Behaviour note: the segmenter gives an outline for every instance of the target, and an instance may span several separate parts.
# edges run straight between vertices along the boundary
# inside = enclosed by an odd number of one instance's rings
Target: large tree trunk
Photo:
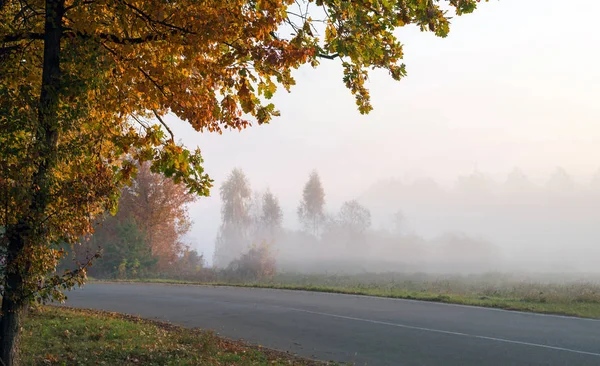
[[[3,316],[0,325],[1,326],[0,330],[3,334],[1,355],[0,356],[4,365],[9,366],[13,366],[18,364],[18,345],[21,322],[21,318],[24,313],[24,307],[10,300],[2,300],[2,308]]]
[[[20,270],[8,270],[9,266],[14,267],[20,254],[24,246],[24,241],[19,229],[16,225],[8,228],[6,233],[9,240],[6,262],[7,262],[7,269],[4,293],[2,300],[2,317],[0,321],[0,358],[5,366],[17,364],[18,337],[21,324],[21,318],[24,312],[25,302],[17,295],[22,292],[23,278]]]
[[[6,262],[5,285],[2,296],[2,312],[0,322],[0,357],[4,366],[13,366],[17,364],[17,356],[20,326],[31,289],[25,287],[25,280],[28,275],[33,258],[27,258],[25,250],[28,245],[37,245],[44,244],[45,230],[42,226],[50,197],[50,184],[52,172],[56,162],[59,129],[58,116],[59,97],[61,86],[60,57],[60,45],[62,34],[62,20],[64,13],[64,0],[46,0],[45,7],[44,45],[42,79],[34,144],[35,152],[38,157],[30,185],[31,201],[26,212],[21,213],[16,225],[7,225],[6,234],[9,241]]]

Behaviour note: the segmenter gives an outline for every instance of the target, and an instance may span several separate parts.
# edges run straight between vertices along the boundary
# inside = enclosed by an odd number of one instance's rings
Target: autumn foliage
[[[88,269],[92,276],[104,278],[133,278],[151,274],[180,271],[193,271],[202,267],[202,258],[184,242],[183,236],[189,231],[191,224],[188,214],[188,205],[198,197],[189,193],[184,185],[175,183],[170,179],[150,171],[148,165],[142,165],[131,185],[123,189],[119,202],[119,210],[115,216],[106,213],[94,233],[85,239],[82,244],[74,247],[75,260],[82,262],[95,252],[100,252],[101,256],[92,267]],[[69,262],[65,260],[67,267]]]
[[[317,66],[322,58],[339,60],[344,71],[343,82],[355,96],[359,111],[364,114],[372,108],[365,84],[370,68],[386,69],[394,80],[404,76],[403,49],[393,32],[396,28],[412,24],[443,37],[449,32],[449,16],[438,0],[360,1],[320,0],[295,1],[287,0],[175,0],[0,0],[0,208],[0,245],[6,248],[6,270],[3,279],[2,319],[0,323],[0,358],[6,366],[13,365],[21,310],[33,299],[63,298],[61,290],[85,281],[85,266],[68,273],[55,273],[56,265],[65,253],[59,249],[61,241],[76,244],[82,236],[92,234],[97,217],[107,210],[115,211],[122,186],[129,184],[138,166],[149,161],[151,171],[185,184],[191,193],[207,195],[212,182],[203,170],[200,150],[190,151],[177,144],[163,116],[170,112],[200,131],[221,131],[226,128],[242,129],[253,122],[266,123],[279,113],[269,100],[279,87],[288,90],[295,83],[291,72],[304,64]],[[459,15],[475,10],[476,0],[451,0],[447,3]]]
[[[146,163],[141,168],[131,186],[124,189],[119,205],[120,213],[134,218],[136,222],[144,233],[152,255],[158,258],[157,269],[164,269],[175,262],[186,246],[182,241],[182,236],[189,231],[191,222],[188,216],[187,205],[196,200],[197,196],[190,194],[184,185],[176,184],[170,179],[150,171]]]

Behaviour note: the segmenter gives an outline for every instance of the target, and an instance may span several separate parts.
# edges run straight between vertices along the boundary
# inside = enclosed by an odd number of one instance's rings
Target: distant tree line
[[[344,202],[338,211],[333,213],[327,211],[325,190],[317,171],[311,172],[304,186],[297,211],[299,231],[283,227],[283,214],[277,197],[269,190],[253,193],[247,176],[239,169],[234,169],[220,188],[221,208],[221,224],[215,244],[214,266],[246,280],[258,280],[268,278],[276,270],[362,270],[381,262],[386,262],[398,268],[400,264],[432,258],[432,250],[441,261],[446,254],[460,248],[467,251],[465,258],[473,257],[478,260],[490,256],[493,250],[488,242],[459,233],[449,233],[429,241],[407,231],[404,213],[399,209],[391,215],[392,227],[388,230],[376,230],[372,228],[371,211],[356,199]]]
[[[221,268],[226,268],[246,278],[250,277],[257,279],[270,276],[274,273],[274,261],[270,252],[270,248],[280,235],[282,230],[283,214],[277,197],[268,189],[263,192],[252,193],[248,179],[241,169],[234,169],[220,188],[220,197],[222,202],[221,213],[221,223],[215,244],[214,265]]]
[[[450,270],[477,268],[485,268],[498,254],[493,244],[482,238],[471,237],[461,232],[447,232],[428,240],[412,232],[403,210],[397,209],[389,214],[387,227],[372,228],[372,212],[361,202],[372,201],[372,195],[344,202],[336,213],[328,210],[325,190],[317,171],[311,171],[301,193],[301,198],[296,211],[300,227],[296,230],[284,227],[283,211],[276,195],[268,188],[262,191],[252,190],[249,179],[241,169],[234,169],[220,187],[221,211],[221,222],[216,239],[213,265],[217,271],[205,269],[203,256],[186,245],[182,238],[189,231],[191,224],[186,207],[195,199],[184,188],[142,166],[132,185],[122,190],[117,215],[106,214],[94,233],[73,251],[75,261],[82,262],[99,251],[103,254],[88,271],[90,276],[105,278],[129,278],[151,276],[241,281],[267,281],[278,270],[308,271],[363,270],[401,270],[427,268],[427,263]],[[482,194],[493,192],[493,186],[483,174],[477,172],[458,179],[455,192],[468,194],[469,199],[475,199]],[[520,169],[513,169],[504,185],[506,191],[528,193],[534,186]],[[575,189],[575,181],[562,169],[558,169],[548,181],[547,188],[550,192],[569,192]],[[388,184],[386,189],[377,188],[378,197],[400,207],[404,201],[409,208],[409,199],[397,197],[390,190],[395,186]],[[437,185],[422,183],[431,198]],[[592,187],[600,186],[600,173],[592,181]],[[450,262],[455,267],[442,267]]]

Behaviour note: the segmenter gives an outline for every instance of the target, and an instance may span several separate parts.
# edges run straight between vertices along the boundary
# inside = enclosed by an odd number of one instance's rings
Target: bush
[[[270,251],[269,247],[265,242],[257,246],[252,246],[247,252],[243,254],[237,259],[231,262],[226,271],[226,276],[229,280],[238,281],[262,281],[271,279],[275,273],[275,260]]]

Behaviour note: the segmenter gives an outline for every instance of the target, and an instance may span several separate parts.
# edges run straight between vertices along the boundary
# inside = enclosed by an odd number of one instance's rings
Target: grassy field
[[[352,294],[431,301],[498,308],[504,309],[595,318],[600,318],[600,283],[594,280],[563,275],[516,275],[497,273],[470,275],[445,275],[386,273],[367,273],[351,275],[335,275],[282,273],[267,281],[256,282],[228,281],[207,281],[197,280],[193,281],[166,279],[138,279],[129,281],[188,284],[219,285],[313,291]]]
[[[298,358],[292,355],[221,338],[211,333],[177,327],[169,324],[150,321],[113,313],[53,307],[39,307],[31,311],[23,327],[23,336],[21,346],[23,364],[28,365],[164,365],[323,365],[323,363]]]

